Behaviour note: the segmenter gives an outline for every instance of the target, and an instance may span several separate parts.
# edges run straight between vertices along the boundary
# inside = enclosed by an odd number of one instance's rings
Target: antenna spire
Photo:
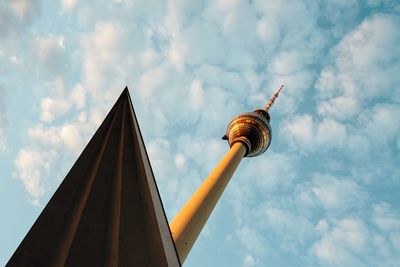
[[[275,101],[278,97],[284,86],[283,84],[282,84],[276,93],[271,98],[267,104],[266,104],[264,109],[267,111],[269,110]]]

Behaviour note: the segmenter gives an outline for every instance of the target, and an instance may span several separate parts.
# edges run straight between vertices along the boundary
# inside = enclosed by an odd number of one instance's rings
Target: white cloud
[[[400,114],[398,106],[400,95],[398,90],[399,75],[395,74],[400,67],[399,47],[400,31],[398,27],[400,17],[396,15],[375,14],[365,20],[352,31],[347,34],[332,51],[334,61],[322,70],[315,85],[318,90],[317,98],[322,100],[317,102],[317,109],[323,120],[334,119],[347,122],[339,125],[333,129],[339,130],[342,146],[338,146],[346,151],[345,157],[350,159],[354,164],[363,165],[361,169],[357,167],[352,171],[355,179],[368,183],[377,183],[378,179],[373,176],[390,177],[395,165],[392,152],[393,144],[397,139],[400,128],[398,127]],[[322,135],[334,142],[334,134],[329,131],[330,127],[326,127],[327,133]],[[395,183],[396,178],[388,178],[386,182]],[[371,168],[366,166],[376,166]]]
[[[73,108],[79,110],[83,108],[85,104],[86,90],[80,83],[76,85],[67,93],[65,82],[63,79],[57,79],[53,82],[49,83],[49,85],[52,88],[51,93],[52,96],[48,96],[44,97],[41,101],[41,112],[40,119],[42,122],[49,123],[58,118],[63,116]]]
[[[318,103],[318,113],[323,116],[327,117],[331,116],[335,118],[343,120],[344,119],[348,119],[353,117],[359,114],[360,109],[360,105],[357,98],[349,96],[340,96],[335,98],[330,98],[329,100],[323,101]],[[325,74],[322,75],[325,76]]]
[[[52,93],[55,97],[44,97],[41,102],[41,111],[40,120],[42,121],[32,128],[28,129],[28,133],[31,138],[35,140],[40,141],[43,146],[43,150],[59,148],[63,146],[76,155],[82,150],[83,143],[87,136],[94,128],[99,126],[101,120],[96,119],[96,113],[91,112],[90,119],[85,111],[81,111],[84,109],[86,90],[82,85],[78,84],[72,88],[70,92],[66,93],[64,82],[58,80],[54,83],[50,83],[53,87]],[[71,117],[66,114],[76,114]],[[52,124],[55,119],[57,124]],[[64,121],[68,119],[71,121]]]
[[[372,228],[376,231],[373,236],[373,249],[377,252],[375,257],[381,257],[376,259],[378,263],[379,261],[381,266],[396,266],[400,261],[399,250],[400,252],[400,216],[397,207],[385,202],[373,203],[371,207],[372,210],[369,216],[369,220],[372,224],[371,230]]]
[[[68,111],[70,107],[70,103],[67,102],[69,101],[63,100],[59,100],[53,99],[49,97],[45,97],[41,102],[41,110],[42,108],[41,120],[44,122],[50,122],[59,116],[64,114]]]
[[[314,137],[315,127],[313,117],[309,114],[305,114],[303,115],[296,115],[289,121],[283,122],[280,131],[284,137],[285,136],[289,144],[294,147],[299,147],[306,151],[311,149],[314,141]]]
[[[111,86],[115,87],[114,83],[119,77],[118,87],[122,88],[124,84],[123,80],[127,80],[128,71],[132,68],[134,61],[132,54],[128,46],[129,35],[133,33],[129,32],[126,32],[119,22],[111,21],[98,21],[94,27],[94,31],[82,37],[81,40],[84,51],[83,71],[84,77],[84,86],[93,94],[97,97],[101,97],[97,92],[105,91]],[[114,77],[111,84],[108,83],[107,77],[112,77]],[[135,40],[141,37],[135,36]],[[132,32],[135,32],[135,27]]]
[[[178,169],[181,169],[185,167],[186,159],[184,155],[179,153],[175,156],[175,164]]]
[[[311,251],[317,258],[321,265],[326,266],[396,266],[399,261],[397,242],[398,235],[395,229],[399,229],[397,224],[396,228],[391,228],[392,232],[387,229],[377,228],[372,226],[365,221],[361,220],[361,218],[352,216],[339,219],[322,220],[317,224],[316,229],[320,235],[320,239],[315,242],[311,247]],[[395,215],[396,212],[389,207],[387,203],[373,204],[372,220],[376,217],[383,217]]]
[[[330,118],[326,118],[316,122],[310,114],[302,114],[300,115],[295,115],[288,120],[283,122],[280,127],[280,134],[284,136],[291,147],[299,150],[300,153],[305,153],[309,151],[313,151],[318,148],[321,149],[335,149],[343,147],[347,141],[347,129],[346,125],[340,123]]]
[[[168,53],[168,57],[171,63],[175,66],[177,70],[182,71],[184,67],[187,55],[186,54],[186,50],[187,50],[183,44],[177,41],[173,40],[172,39]]]
[[[203,106],[204,102],[205,95],[204,90],[200,81],[198,80],[193,80],[190,87],[190,101],[192,105],[195,110],[198,110]]]
[[[295,211],[273,207],[272,205],[269,205],[263,210],[263,214],[259,214],[263,229],[270,232],[279,237],[277,246],[279,246],[283,251],[292,253],[293,255],[298,254],[315,235],[313,225],[307,218],[302,215],[297,215]]]
[[[288,154],[282,153],[274,153],[269,151],[261,157],[255,158],[248,161],[246,160],[240,170],[240,175],[244,177],[242,182],[247,183],[252,187],[256,186],[253,190],[254,192],[273,192],[279,188],[291,186],[296,177],[296,173],[294,172],[295,166],[295,159]],[[264,163],[268,161],[268,165]]]
[[[74,152],[76,154],[77,154],[81,151],[84,144],[83,145],[82,139],[83,139],[81,135],[82,133],[82,128],[76,125],[72,124],[66,124],[61,127],[60,132],[60,137],[63,142],[67,148]]]
[[[301,55],[299,51],[284,51],[279,54],[274,61],[273,66],[273,68],[274,72],[281,75],[285,75],[297,72],[303,67],[304,63],[304,59]]]
[[[59,170],[65,167],[58,160],[58,155],[62,156],[63,160],[69,159],[70,154],[78,155],[81,151],[90,134],[93,134],[93,129],[98,126],[97,122],[93,122],[93,115],[89,118],[84,110],[86,90],[80,83],[68,90],[63,79],[58,79],[48,83],[50,95],[45,97],[41,100],[41,107],[40,122],[28,130],[28,135],[32,144],[27,147],[20,149],[14,161],[15,169],[14,176],[20,179],[29,195],[30,201],[35,205],[39,205],[41,198],[60,180],[54,179],[53,175],[61,175],[64,173]],[[56,164],[58,170],[53,169]]]
[[[45,36],[37,37],[36,42],[36,48],[37,56],[39,60],[48,70],[52,71],[59,70],[63,67],[65,59],[63,58],[63,54],[65,49],[64,44],[64,37],[58,36],[49,35]]]
[[[83,134],[87,135],[88,127],[84,127],[85,123],[76,123],[74,124],[70,123],[66,123],[61,126],[57,127],[45,127],[39,124],[39,125],[35,127],[28,130],[29,136],[34,139],[41,142],[45,146],[54,146],[60,148],[60,146],[65,146],[68,150],[76,155],[82,150],[83,142]]]
[[[162,85],[165,78],[165,74],[162,68],[157,67],[157,68],[152,69],[145,73],[140,77],[139,86],[139,91],[144,98],[147,98],[153,95],[158,88]]]
[[[78,3],[78,0],[62,0],[62,6],[63,10],[69,11],[75,8]]]
[[[392,143],[397,141],[400,130],[398,126],[400,123],[400,109],[397,105],[389,104],[378,104],[370,109],[365,109],[359,116],[357,122],[347,128],[347,144],[346,148],[349,152],[349,156],[354,160],[359,160],[368,161],[373,160],[375,165],[377,161],[385,162],[385,164],[391,163],[392,156],[390,156],[390,151],[393,147]]]
[[[394,210],[393,209],[388,203],[382,202],[377,204],[373,204],[372,207],[371,221],[384,232],[389,233],[393,231],[400,231],[400,214]]]
[[[387,142],[397,137],[400,131],[400,106],[396,105],[376,105],[372,110],[371,114],[367,115],[367,111],[361,118],[361,122],[366,126],[362,129],[365,135],[371,140],[375,140],[378,144]]]
[[[337,94],[337,88],[338,88],[335,70],[331,67],[325,67],[320,73],[315,86],[318,91],[319,95],[322,99],[330,98]]]
[[[144,67],[152,67],[155,63],[159,57],[159,54],[155,51],[153,49],[149,49],[141,53],[140,57]]]
[[[349,70],[353,68],[360,70],[365,67],[368,67],[381,61],[383,63],[398,55],[389,55],[398,51],[395,44],[400,33],[395,24],[399,19],[393,16],[377,15],[363,22],[359,27],[344,38],[338,46],[338,54],[337,63],[339,67],[344,70]],[[390,51],[386,49],[395,49]]]
[[[244,257],[243,262],[243,267],[250,267],[255,265],[255,260],[253,256],[249,254],[248,254]]]
[[[259,235],[257,230],[250,228],[247,226],[243,226],[243,227],[236,229],[236,234],[243,247],[247,249],[247,251],[251,251],[254,255],[260,256],[266,253],[268,249],[269,245],[267,241],[263,238],[264,237]]]
[[[308,190],[310,189],[318,204],[319,203],[328,211],[340,211],[348,209],[355,207],[359,207],[368,196],[365,190],[361,187],[355,182],[351,180],[339,178],[329,175],[324,175],[316,174],[313,178],[312,184]]]
[[[322,119],[324,120],[317,125],[316,134],[316,142],[322,147],[341,147],[345,144],[347,136],[346,131],[346,127],[342,124],[339,123],[332,119]]]
[[[399,16],[377,14],[363,21],[356,29],[345,36],[337,46],[333,54],[335,58],[335,64],[322,70],[319,80],[316,86],[325,96],[332,95],[355,98],[353,101],[366,105],[371,100],[377,97],[382,97],[399,99],[400,97],[396,90],[400,81],[396,71],[400,65],[400,48],[398,45],[400,38],[400,31],[397,26],[400,20]]]
[[[72,90],[69,96],[69,98],[72,104],[75,104],[76,108],[79,109],[83,108],[85,104],[86,92],[85,88],[80,84],[77,84]]]
[[[363,253],[369,241],[369,233],[364,223],[357,219],[347,218],[335,222],[328,231],[323,232],[321,239],[314,244],[313,251],[322,264],[326,264],[329,266],[368,266],[364,260],[365,258]]]
[[[47,152],[39,151],[35,149],[23,149],[19,151],[17,156],[14,162],[16,170],[16,176],[21,180],[24,186],[30,197],[31,203],[35,205],[39,205],[40,197],[45,193],[46,189],[46,185],[44,181],[44,176],[46,172],[49,172],[51,163],[55,160],[56,156],[55,152]]]
[[[8,3],[12,10],[20,20],[26,22],[30,21],[33,17],[38,15],[40,11],[41,6],[41,2],[38,0],[8,0]]]
[[[316,224],[315,229],[317,232],[323,233],[326,233],[329,229],[329,225],[326,219],[323,219],[321,220]]]
[[[280,37],[280,31],[279,24],[278,24],[273,16],[263,16],[259,22],[258,23],[257,28],[257,32],[260,39],[270,44],[274,45],[279,41]]]
[[[187,62],[193,54],[189,56],[188,51],[191,49],[188,46],[188,42],[184,38],[185,33],[183,33],[185,27],[188,23],[195,15],[201,11],[201,2],[190,2],[179,0],[169,1],[167,7],[167,13],[165,17],[164,16],[165,34],[170,38],[169,45],[167,52],[167,57],[169,61],[178,71],[182,72]]]
[[[29,129],[28,132],[29,136],[34,139],[40,140],[40,141],[54,144],[58,144],[57,145],[61,143],[59,135],[59,129],[55,127],[51,127],[46,129],[44,126],[39,124],[39,125],[34,128]]]

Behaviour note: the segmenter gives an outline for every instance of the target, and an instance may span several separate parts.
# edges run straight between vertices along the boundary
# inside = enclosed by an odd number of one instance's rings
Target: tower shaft
[[[239,164],[241,160],[246,154],[246,146],[241,142],[235,142],[231,148],[220,162],[181,210],[172,221],[170,225],[171,232],[173,237],[180,261],[183,263],[206,222],[232,176]]]

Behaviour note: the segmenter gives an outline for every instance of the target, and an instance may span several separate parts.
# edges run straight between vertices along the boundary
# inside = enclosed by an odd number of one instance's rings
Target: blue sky
[[[269,150],[261,156],[243,160],[187,260],[185,266],[353,266],[400,266],[400,33],[400,5],[398,1],[382,0],[310,1],[228,0],[206,1],[157,1],[5,0],[0,3],[0,223],[0,266],[5,264],[125,86],[129,87],[168,217],[172,218],[229,148],[221,138],[229,121],[234,115],[262,107],[281,83],[287,85],[271,111],[273,138]]]

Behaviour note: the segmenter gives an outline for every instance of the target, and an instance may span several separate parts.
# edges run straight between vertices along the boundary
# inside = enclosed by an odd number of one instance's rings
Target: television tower
[[[226,133],[222,139],[229,141],[230,149],[224,157],[176,216],[170,224],[170,228],[181,264],[184,262],[193,245],[214,208],[228,183],[243,157],[255,157],[265,152],[268,148],[271,142],[271,132],[269,110],[283,89],[283,84],[268,102],[263,109],[258,109],[252,112],[244,113],[237,116],[229,123]]]

